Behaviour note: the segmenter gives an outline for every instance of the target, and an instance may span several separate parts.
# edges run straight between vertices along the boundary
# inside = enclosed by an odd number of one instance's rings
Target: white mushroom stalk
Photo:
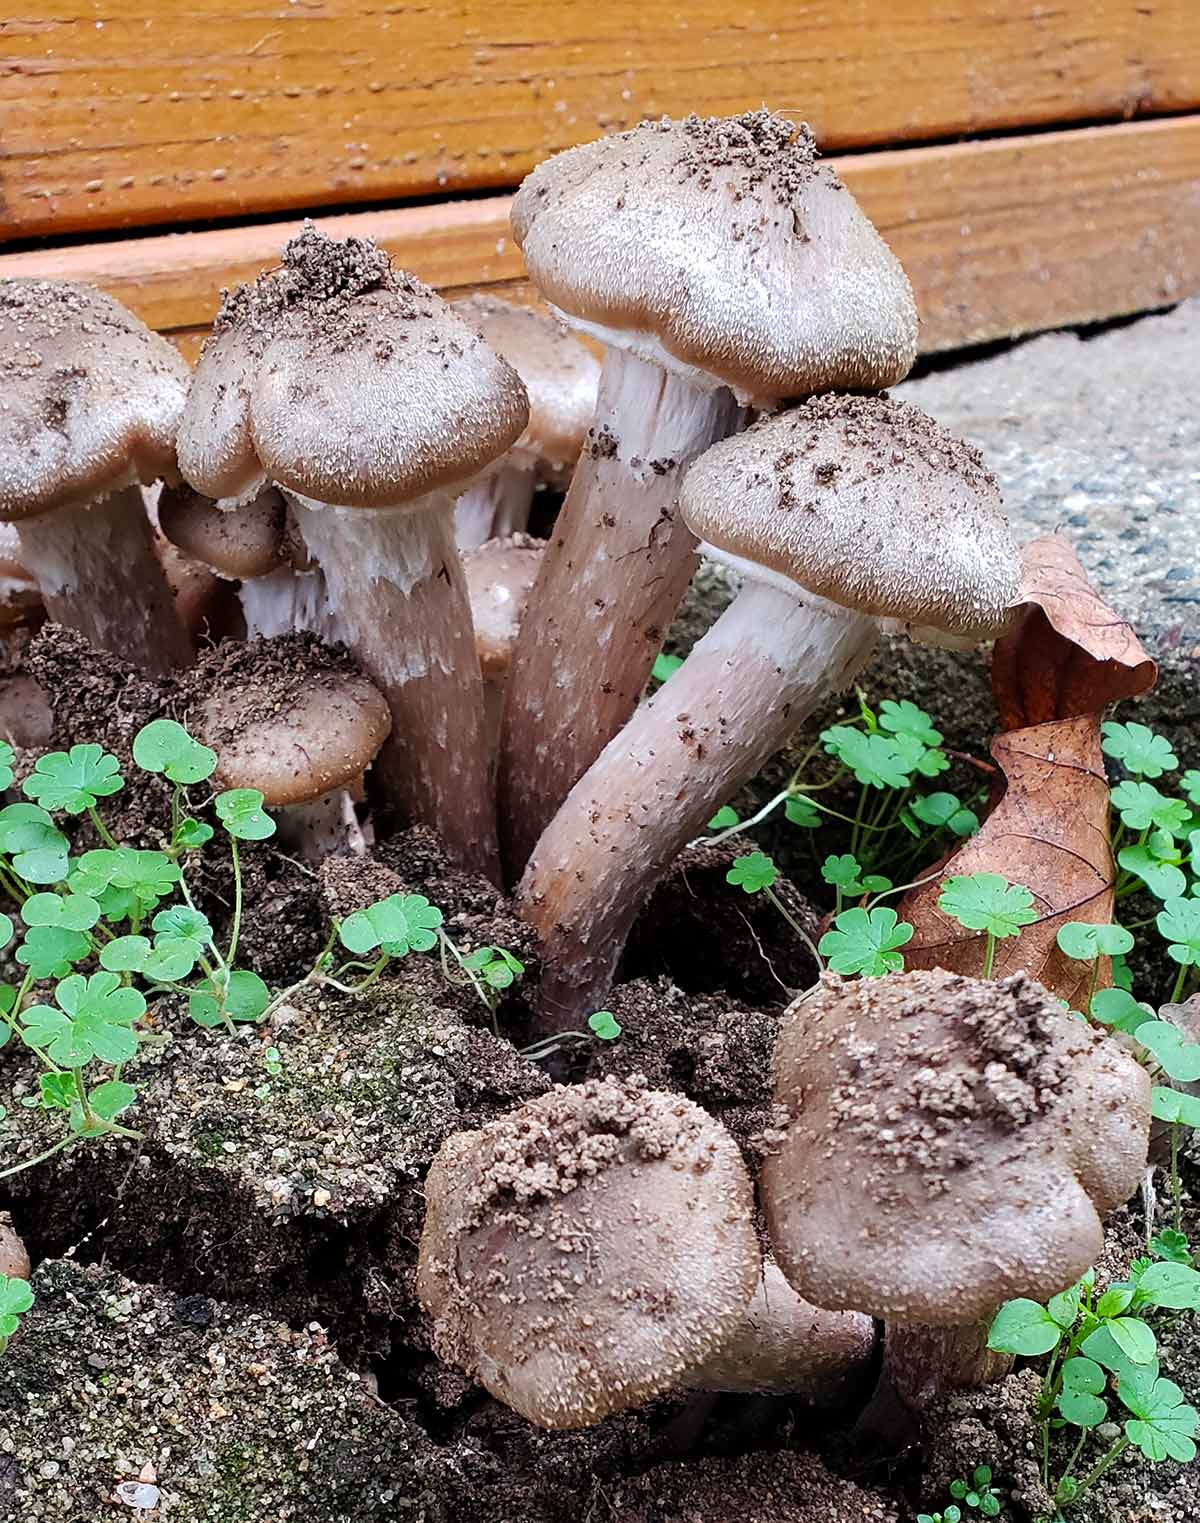
[[[477,549],[492,538],[506,537],[527,527],[536,483],[534,462],[507,457],[498,467],[470,485],[458,499],[455,509],[456,543],[463,553]]]
[[[690,459],[742,425],[745,406],[766,407],[832,387],[875,389],[902,379],[915,355],[916,313],[904,273],[847,191],[817,158],[811,132],[765,110],[733,118],[662,120],[558,154],[535,168],[513,199],[512,226],[532,277],[564,321],[608,345],[591,434],[549,545],[510,675],[499,757],[498,792],[505,873],[518,878],[538,837],[570,790],[631,714],[695,565],[696,542],[674,510],[679,481]]]

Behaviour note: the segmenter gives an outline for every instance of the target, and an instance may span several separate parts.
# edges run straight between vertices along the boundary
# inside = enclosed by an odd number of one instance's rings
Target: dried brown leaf
[[[1098,715],[1112,702],[1146,693],[1156,681],[1157,667],[1140,643],[1131,625],[1109,609],[1089,583],[1072,546],[1058,535],[1029,542],[1023,550],[1023,601],[1010,631],[994,645],[993,688],[1004,731],[1087,714]]]
[[[978,977],[984,962],[986,936],[965,929],[939,909],[937,903],[945,877],[986,872],[999,873],[1031,890],[1040,917],[1017,936],[997,943],[994,977],[1025,970],[1076,1008],[1086,997],[1092,968],[1065,956],[1056,945],[1057,930],[1068,921],[1109,924],[1113,914],[1113,866],[1108,827],[1109,796],[1095,715],[1087,714],[1003,733],[992,742],[992,754],[1006,781],[1006,789],[978,833],[947,861],[938,879],[911,890],[901,903],[899,915],[915,927],[915,935],[905,950],[906,968],[938,967]]]

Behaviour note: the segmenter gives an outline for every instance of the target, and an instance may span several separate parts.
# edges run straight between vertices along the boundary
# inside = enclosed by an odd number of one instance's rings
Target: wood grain
[[[1120,119],[1200,107],[1200,6],[1193,0],[881,0],[656,0],[448,0],[256,0],[10,0],[0,21],[0,238],[222,217],[513,185],[546,153],[660,113],[740,111],[768,100],[807,117],[829,148],[910,142],[1023,126]]]
[[[1200,115],[1178,119],[851,156],[837,161],[839,170],[910,272],[922,315],[922,347],[927,351],[1161,306],[1200,291]],[[216,310],[219,288],[247,279],[275,262],[280,243],[301,225],[287,221],[231,230],[110,241],[50,251],[0,256],[0,277],[23,275],[92,280],[190,349]],[[452,296],[485,286],[528,298],[521,258],[508,233],[506,196],[465,202],[319,219],[328,233],[376,236],[405,265]]]

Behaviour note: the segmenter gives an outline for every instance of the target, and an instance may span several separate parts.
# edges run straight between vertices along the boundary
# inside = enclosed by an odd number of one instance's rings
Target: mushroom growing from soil
[[[759,1277],[760,1253],[752,1218],[752,1187],[738,1148],[723,1127],[690,1101],[633,1080],[597,1079],[545,1093],[479,1131],[454,1135],[442,1146],[426,1181],[427,1210],[417,1274],[418,1295],[433,1321],[433,1345],[439,1356],[475,1375],[492,1394],[540,1427],[583,1427],[667,1390],[721,1347],[742,1325]]]
[[[517,375],[426,285],[391,266],[385,252],[366,240],[334,241],[308,226],[284,248],[280,267],[227,294],[198,366],[179,433],[180,466],[193,487],[214,499],[248,500],[269,480],[281,488],[296,515],[302,537],[325,573],[333,609],[352,649],[389,704],[394,728],[375,769],[386,803],[440,833],[452,855],[464,865],[498,876],[495,822],[482,693],[465,584],[453,536],[453,502],[466,483],[510,447],[529,421],[526,397]]]
[[[550,541],[510,679],[499,765],[499,800],[506,873],[517,879],[538,837],[570,789],[631,714],[696,563],[696,540],[675,510],[681,472],[693,457],[742,425],[744,405],[765,407],[832,388],[879,389],[902,379],[916,355],[917,318],[911,290],[898,262],[829,167],[819,164],[810,130],[762,110],[734,118],[661,120],[557,154],[530,173],[513,199],[512,228],[532,277],[559,316],[607,345],[593,426]]]
[[[304,635],[224,645],[199,662],[191,682],[198,697],[194,721],[197,737],[217,753],[216,782],[222,788],[257,788],[276,817],[279,844],[314,862],[353,843],[362,848],[351,799],[363,797],[363,778],[390,731],[391,719],[383,694],[342,656]]]
[[[9,1215],[5,1212],[0,1212],[0,1276],[5,1276],[11,1279],[28,1279],[31,1268],[30,1258],[23,1242],[13,1226]]]
[[[490,540],[526,531],[535,486],[539,479],[565,490],[594,414],[600,365],[590,350],[553,316],[479,293],[453,304],[453,308],[518,373],[529,395],[530,417],[528,426],[510,450],[462,494],[456,506],[456,538],[462,552],[473,550]]]
[[[483,684],[489,736],[494,751],[498,738],[506,684],[517,636],[537,575],[545,542],[521,533],[491,540],[462,555]]]
[[[154,546],[154,535],[138,484],[176,478],[175,439],[188,384],[188,367],[177,351],[113,299],[85,284],[12,278],[0,282],[0,518],[17,526],[23,563],[37,582],[50,617],[81,632],[93,643],[155,674],[190,662],[192,650]]]
[[[1137,1190],[1146,1163],[1151,1085],[1147,1073],[1115,1042],[1073,1016],[1027,974],[989,982],[933,969],[849,982],[826,973],[817,988],[794,1003],[780,1032],[775,1058],[776,1099],[785,1116],[759,1180],[772,1244],[780,1267],[799,1294],[828,1309],[856,1309],[887,1320],[887,1362],[899,1395],[918,1409],[946,1389],[997,1379],[1010,1364],[985,1348],[990,1317],[1004,1301],[1021,1296],[1043,1301],[1076,1281],[1096,1259],[1103,1245],[1102,1216]]]
[[[951,436],[915,407],[886,398],[831,395],[812,400],[711,448],[687,473],[680,496],[680,514],[710,554],[733,565],[746,578],[742,591],[682,665],[636,712],[575,787],[540,839],[518,890],[521,913],[540,935],[544,969],[539,998],[543,1032],[562,1029],[602,1004],[633,919],[670,862],[736,788],[750,778],[819,704],[848,684],[873,652],[881,626],[937,641],[989,639],[1002,629],[1019,591],[1020,562],[994,481],[974,448]]]

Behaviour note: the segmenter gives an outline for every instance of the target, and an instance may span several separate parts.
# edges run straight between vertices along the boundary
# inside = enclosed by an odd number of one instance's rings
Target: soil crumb
[[[626,1523],[727,1523],[735,1517],[741,1523],[901,1523],[901,1515],[893,1499],[832,1474],[814,1455],[786,1451],[764,1454],[751,1454],[734,1459],[712,1458],[689,1463],[663,1465],[614,1488],[607,1496],[612,1515]]]

